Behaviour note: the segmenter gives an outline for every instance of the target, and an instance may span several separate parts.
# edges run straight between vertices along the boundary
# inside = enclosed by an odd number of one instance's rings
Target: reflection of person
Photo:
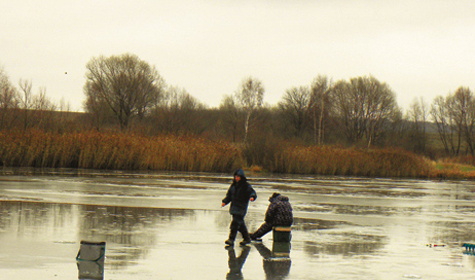
[[[278,193],[274,193],[269,198],[270,203],[265,214],[265,222],[261,225],[257,231],[250,235],[252,240],[256,240],[260,238],[272,230],[273,227],[278,226],[291,226],[293,222],[292,208],[288,197],[282,195]]]
[[[225,248],[228,250],[228,261],[229,271],[226,276],[226,279],[230,279],[237,280],[244,279],[244,278],[241,271],[244,264],[249,254],[251,247],[247,246],[242,247],[242,250],[239,257],[237,259],[236,256],[235,251],[233,247],[229,246]]]
[[[229,238],[224,242],[228,245],[233,246],[238,231],[242,233],[243,239],[240,243],[242,245],[250,244],[251,240],[246,226],[244,220],[247,210],[250,201],[254,201],[257,197],[256,193],[247,180],[242,169],[238,169],[234,174],[233,182],[229,188],[225,197],[222,201],[222,208],[229,203],[231,203],[229,212],[234,217],[230,225],[230,231]]]
[[[288,257],[274,257],[274,252],[270,251],[263,243],[256,243],[252,245],[254,245],[260,254],[263,258],[263,268],[267,279],[271,279],[275,280],[280,279],[285,279],[288,275],[290,271],[291,265],[291,259]]]

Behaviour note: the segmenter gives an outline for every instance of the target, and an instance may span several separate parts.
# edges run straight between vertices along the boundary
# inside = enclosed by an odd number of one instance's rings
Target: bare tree
[[[239,134],[242,134],[241,121],[243,119],[242,114],[243,116],[242,112],[239,108],[238,103],[234,95],[225,95],[219,107],[219,108],[222,113],[221,119],[223,123],[223,130],[230,133],[233,142],[237,142]]]
[[[376,78],[371,76],[365,77],[352,78],[349,82],[340,81],[334,85],[334,92],[337,109],[339,115],[342,119],[344,124],[348,140],[354,143],[362,140],[366,141],[367,148],[380,137],[384,131],[383,126],[385,122],[389,122],[398,115],[400,111],[395,100],[395,95],[387,84],[379,82]]]
[[[191,132],[196,133],[200,133],[200,126],[198,112],[206,107],[184,89],[177,86],[170,86],[161,100],[159,106],[155,109],[155,114],[159,119],[159,123],[161,123],[162,130],[168,133],[187,133]]]
[[[71,106],[69,102],[65,101],[65,99],[61,98],[58,105],[57,109],[60,113],[56,115],[55,121],[57,122],[56,127],[57,125],[57,131],[61,133],[68,130],[74,130],[78,128],[73,125],[74,121],[74,117],[73,117],[75,114],[71,112]]]
[[[459,98],[464,100],[464,104],[461,108],[464,112],[463,125],[465,140],[472,156],[475,156],[475,100],[474,93],[468,88],[460,87],[455,93]]]
[[[283,97],[281,102],[277,103],[280,109],[290,122],[294,131],[295,136],[300,136],[303,130],[310,102],[310,92],[309,88],[304,86],[298,87],[293,87],[287,90]]]
[[[465,87],[459,87],[455,93],[448,95],[445,99],[440,96],[436,98],[433,104],[431,113],[435,123],[437,124],[439,135],[446,151],[451,154],[460,155],[463,140],[467,145],[467,147],[472,155],[475,153],[475,145],[474,141],[475,127],[475,101],[474,96],[470,89]]]
[[[0,67],[0,129],[9,128],[13,126],[17,115],[14,109],[18,109],[19,101],[18,93],[16,89],[12,84],[7,74],[5,73],[4,69]]]
[[[473,122],[473,120],[467,120],[467,110],[470,106],[473,101],[473,95],[468,88],[459,87],[453,95],[449,95],[447,98],[447,103],[449,106],[449,112],[450,116],[453,120],[455,126],[455,130],[457,139],[457,145],[460,149],[464,136],[468,136],[467,131],[468,133],[467,126],[466,128],[468,122]],[[471,146],[470,140],[466,142]],[[456,154],[459,154],[459,149]]]
[[[324,118],[330,111],[331,97],[330,95],[332,87],[332,81],[325,76],[319,75],[313,82],[311,88],[311,100],[309,106],[312,108],[313,116],[314,142],[319,145],[323,143],[324,135]]]
[[[248,77],[242,81],[236,94],[237,99],[242,107],[245,113],[245,129],[244,140],[246,143],[249,130],[251,115],[259,108],[263,105],[263,100],[265,91],[261,81],[252,77]]]
[[[428,105],[421,96],[419,99],[415,98],[411,104],[407,113],[406,119],[409,121],[410,125],[409,134],[411,141],[414,145],[414,150],[419,152],[423,152],[426,150],[427,142],[427,134],[426,130],[427,120],[429,112]]]
[[[120,56],[100,57],[91,59],[87,64],[86,82],[84,89],[86,96],[85,108],[87,112],[96,113],[101,110],[103,113],[105,108],[111,112],[118,121],[122,129],[128,127],[130,120],[135,116],[140,119],[152,109],[157,104],[164,87],[164,81],[156,69],[144,61],[140,60],[136,55],[126,54]]]
[[[415,98],[411,104],[408,113],[409,120],[413,122],[417,125],[417,129],[420,130],[424,129],[423,123],[427,121],[428,113],[429,113],[428,108],[428,106],[423,97],[418,98],[420,99]]]
[[[47,96],[46,89],[45,87],[40,87],[37,94],[32,93],[32,81],[20,79],[19,84],[20,89],[19,100],[19,105],[21,110],[21,114],[23,130],[33,126],[49,128],[52,128],[53,117],[54,113],[53,113],[57,108],[56,104],[50,100]]]
[[[54,129],[55,116],[56,114],[53,112],[57,110],[57,105],[47,96],[46,87],[39,87],[38,94],[34,96],[34,102],[33,100],[35,116],[33,117],[37,120],[36,126],[41,127],[47,129]]]
[[[20,79],[19,84],[20,92],[20,107],[22,110],[22,116],[23,128],[26,129],[31,125],[30,122],[30,116],[32,112],[31,111],[33,107],[32,85],[32,84],[31,80],[26,80]]]
[[[445,99],[441,96],[437,96],[434,101],[431,107],[431,115],[434,121],[437,126],[439,137],[442,143],[447,154],[457,154],[460,148],[460,146],[455,145],[454,137],[455,133],[453,133],[455,126],[449,112],[450,110],[448,105]]]

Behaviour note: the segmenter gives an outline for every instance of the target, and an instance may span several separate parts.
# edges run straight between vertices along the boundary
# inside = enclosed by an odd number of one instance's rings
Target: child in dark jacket
[[[225,197],[222,201],[222,208],[229,203],[231,203],[229,211],[233,218],[230,227],[230,231],[229,238],[225,242],[228,246],[233,246],[238,231],[242,233],[243,239],[239,244],[244,245],[251,243],[251,239],[244,221],[244,218],[247,212],[249,201],[254,201],[257,197],[256,192],[248,182],[243,170],[239,169],[234,174],[233,182],[229,188]]]
[[[270,203],[265,214],[265,221],[259,228],[256,232],[250,235],[252,240],[256,240],[260,238],[272,230],[273,227],[278,226],[291,226],[293,222],[292,208],[288,197],[282,195],[278,193],[274,193],[269,199]]]

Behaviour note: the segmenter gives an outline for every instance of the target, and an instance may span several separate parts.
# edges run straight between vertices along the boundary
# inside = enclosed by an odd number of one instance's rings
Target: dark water
[[[225,249],[223,241],[227,239],[230,217],[226,208],[219,207],[230,182],[230,175],[201,173],[149,173],[16,169],[3,169],[0,177],[0,279],[78,279],[76,256],[82,240],[106,242],[106,257],[102,275],[104,279],[473,279],[475,272],[475,256],[463,253],[462,243],[475,243],[475,184],[471,182],[448,182],[330,177],[247,175],[259,195],[257,201],[250,204],[246,222],[250,230],[255,230],[263,220],[268,198],[273,192],[280,192],[289,197],[293,206],[295,221],[290,249],[273,243],[272,234],[265,236],[262,244]]]

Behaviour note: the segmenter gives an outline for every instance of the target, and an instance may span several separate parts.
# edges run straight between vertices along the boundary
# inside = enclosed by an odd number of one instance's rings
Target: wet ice
[[[74,260],[80,240],[107,241],[107,250],[104,275],[106,279],[225,279],[229,272],[229,251],[224,248],[223,243],[227,236],[230,217],[226,210],[220,209],[220,202],[230,182],[226,174],[80,171],[72,170],[27,170],[3,170],[0,180],[0,241],[3,245],[0,254],[0,272],[2,277],[24,279],[75,279],[79,274]],[[474,184],[470,182],[436,182],[430,181],[324,177],[285,175],[266,176],[255,174],[248,177],[259,195],[257,201],[251,204],[246,222],[251,231],[262,223],[268,196],[277,190],[289,197],[294,207],[295,224],[293,230],[288,270],[280,275],[286,279],[403,279],[409,276],[417,276],[423,279],[471,279],[475,270],[475,257],[463,254],[462,243],[475,240],[473,215],[475,192]],[[240,270],[243,279],[266,279],[273,272],[278,272],[261,253],[253,243]],[[262,245],[272,252],[272,235],[264,238]],[[447,244],[444,248],[426,247],[430,244]],[[235,247],[236,258],[240,257],[242,248]]]

